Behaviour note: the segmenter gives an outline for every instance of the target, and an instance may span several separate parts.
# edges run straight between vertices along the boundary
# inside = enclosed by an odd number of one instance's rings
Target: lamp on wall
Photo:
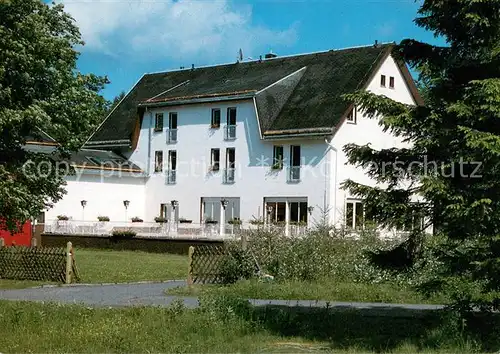
[[[87,201],[85,200],[81,200],[81,203],[80,201],[82,208],[82,219],[84,222],[84,210],[87,204]]]
[[[125,221],[127,221],[127,211],[130,204],[130,201],[129,200],[125,200],[124,199],[123,204],[125,208]]]
[[[313,206],[309,206],[307,209],[310,215],[311,215],[314,209],[314,207]]]
[[[228,201],[224,198],[221,199],[221,204],[224,209],[226,209],[227,205],[228,205]]]
[[[171,203],[172,208],[175,210],[178,205],[178,201],[176,200],[172,200]]]

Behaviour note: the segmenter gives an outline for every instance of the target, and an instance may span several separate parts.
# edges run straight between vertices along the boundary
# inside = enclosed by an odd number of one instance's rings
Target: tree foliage
[[[62,5],[48,5],[38,0],[0,0],[0,205],[0,228],[14,229],[17,223],[36,215],[61,198],[64,192],[61,187],[64,181],[53,156],[24,149],[26,139],[40,139],[43,131],[52,136],[60,145],[57,150],[60,157],[78,149],[103,115],[106,102],[98,93],[107,82],[106,78],[78,72],[76,62],[79,54],[74,48],[82,43],[79,31],[73,20],[63,9]]]
[[[437,46],[409,39],[402,41],[394,50],[394,56],[399,60],[403,60],[420,73],[420,81],[425,88],[425,106],[408,106],[365,91],[346,96],[373,118],[383,117],[380,122],[384,129],[412,143],[410,148],[377,151],[369,146],[346,145],[344,149],[351,164],[367,167],[370,176],[380,184],[374,188],[358,184],[351,180],[345,181],[344,186],[356,195],[364,197],[368,210],[381,224],[389,227],[400,226],[408,222],[417,213],[423,214],[434,227],[434,237],[440,242],[433,242],[431,253],[440,264],[439,270],[425,285],[424,289],[448,291],[455,298],[455,303],[467,308],[473,305],[480,305],[490,309],[500,309],[500,139],[500,0],[479,1],[475,0],[424,0],[415,23],[445,39],[446,46]],[[422,229],[414,229],[407,241],[391,252],[378,254],[375,260],[396,265],[403,268],[413,266],[421,254],[421,247],[424,240]],[[423,203],[412,203],[416,195]]]

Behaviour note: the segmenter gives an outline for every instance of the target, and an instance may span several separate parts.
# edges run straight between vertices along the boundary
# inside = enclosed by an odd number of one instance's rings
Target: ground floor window
[[[179,220],[179,205],[176,205],[175,209],[175,213],[171,213],[173,212],[173,207],[171,202],[167,202],[169,203],[164,203],[160,204],[159,216],[168,220],[168,221],[172,221],[174,222],[178,220]],[[170,219],[174,218],[173,219],[173,220]]]
[[[203,222],[209,220],[220,222],[221,218],[221,200],[227,200],[227,205],[225,211],[225,221],[227,222],[231,220],[240,218],[240,197],[201,197],[201,214],[200,221]]]
[[[289,203],[290,221],[292,223],[307,223],[308,219],[308,205],[307,198],[276,198],[270,197],[268,198],[264,198],[264,209],[267,214],[267,221],[271,223],[284,223],[286,220],[286,204]]]
[[[360,200],[347,200],[345,207],[345,224],[346,228],[359,229],[363,228],[365,219],[363,202]]]

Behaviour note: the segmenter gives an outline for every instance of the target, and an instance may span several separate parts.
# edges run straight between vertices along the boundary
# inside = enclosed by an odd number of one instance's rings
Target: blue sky
[[[176,69],[180,67],[209,65],[236,61],[238,50],[242,49],[245,58],[256,58],[271,50],[279,55],[288,55],[370,44],[377,40],[381,42],[399,41],[405,38],[412,38],[436,43],[433,34],[415,26],[414,22],[421,0],[108,0],[59,0],[76,20],[86,45],[78,50],[82,53],[78,63],[79,70],[108,76],[111,82],[103,92],[106,98],[111,99],[121,91],[128,91],[144,73]]]

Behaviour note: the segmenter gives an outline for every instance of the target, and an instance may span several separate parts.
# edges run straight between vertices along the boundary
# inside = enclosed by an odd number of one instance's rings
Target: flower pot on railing
[[[166,223],[169,221],[166,218],[162,217],[155,217],[154,220],[156,223]]]
[[[184,224],[191,224],[192,222],[192,220],[184,219],[185,218],[180,218],[179,221],[179,223]]]
[[[98,216],[98,218],[97,218],[99,222],[109,222],[110,220],[111,219],[107,216]]]
[[[130,220],[134,223],[144,222],[142,221],[144,220],[138,217],[134,217]]]
[[[214,225],[214,224],[218,224],[218,221],[217,220],[207,219],[205,220],[205,224]]]

